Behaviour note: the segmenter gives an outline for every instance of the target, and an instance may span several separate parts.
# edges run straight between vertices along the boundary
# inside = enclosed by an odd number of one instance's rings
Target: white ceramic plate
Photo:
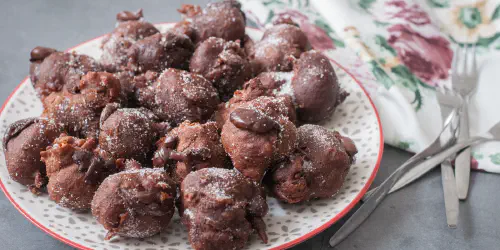
[[[366,92],[347,70],[332,61],[342,87],[348,91],[350,95],[330,120],[323,123],[326,127],[337,130],[354,139],[359,150],[356,162],[351,168],[342,189],[335,197],[306,203],[299,205],[283,205],[273,198],[267,198],[270,209],[265,219],[269,241],[268,245],[263,243],[254,235],[248,244],[248,249],[283,249],[299,243],[326,229],[347,213],[359,200],[367,190],[375,176],[379,166],[383,149],[382,131],[376,110]],[[141,250],[160,249],[191,249],[187,237],[187,232],[181,224],[179,216],[175,215],[168,229],[159,235],[142,240],[137,239],[119,238],[108,242],[103,239],[106,232],[103,227],[96,222],[90,213],[80,214],[59,206],[50,200],[47,195],[35,196],[25,187],[11,180],[8,174],[2,149],[0,153],[0,186],[15,207],[33,223],[52,236],[74,247],[82,249],[137,249]],[[27,77],[14,91],[0,110],[0,134],[3,135],[8,125],[19,119],[38,116],[42,113],[42,105],[37,97],[29,79]],[[74,47],[69,50],[99,58],[101,53],[99,47],[102,36]],[[247,33],[254,39],[260,39],[261,31],[248,28]],[[158,28],[163,31],[174,24],[158,24]]]

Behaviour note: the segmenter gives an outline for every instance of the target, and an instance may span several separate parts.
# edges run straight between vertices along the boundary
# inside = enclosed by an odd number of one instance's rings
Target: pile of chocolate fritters
[[[45,108],[41,117],[21,120],[10,126],[2,142],[11,179],[28,186],[35,195],[45,193],[59,205],[80,212],[89,210],[108,232],[106,239],[116,236],[143,238],[158,234],[168,226],[176,207],[189,234],[190,243],[194,249],[241,249],[254,231],[267,243],[264,217],[268,211],[266,194],[286,203],[297,203],[334,196],[341,187],[357,152],[353,140],[314,124],[330,117],[336,108],[348,95],[338,84],[337,77],[328,59],[320,53],[309,49],[308,38],[290,18],[278,18],[259,41],[253,41],[245,34],[246,20],[238,2],[228,0],[209,4],[203,10],[199,6],[185,5],[179,10],[185,18],[164,34],[143,19],[142,11],[134,12],[124,11],[117,14],[117,26],[102,42],[102,57],[98,60],[85,55],[36,46],[31,52],[30,79]]]

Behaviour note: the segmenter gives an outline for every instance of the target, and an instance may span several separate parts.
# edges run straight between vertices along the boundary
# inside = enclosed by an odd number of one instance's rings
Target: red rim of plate
[[[383,132],[380,118],[377,110],[372,100],[363,86],[353,74],[351,73],[344,67],[333,59],[329,58],[331,62],[332,62],[345,71],[361,88],[368,99],[375,113],[379,126],[380,140],[379,153],[375,168],[362,189],[359,193],[348,205],[348,206],[339,213],[333,218],[326,222],[324,224],[310,232],[296,239],[276,247],[270,248],[274,250],[289,248],[302,242],[322,232],[348,213],[358,202],[367,191],[374,179],[379,169],[384,147]],[[17,203],[6,189],[1,179],[0,180],[0,187],[6,196],[16,209],[32,223],[43,231],[55,238],[73,247],[84,250],[91,249],[68,239],[51,230],[40,223],[36,219],[32,217]],[[13,91],[8,97],[0,109],[0,115],[3,111],[10,100],[22,85],[29,79],[28,75]],[[103,37],[106,34],[81,43],[65,51],[72,50],[82,45]],[[165,23],[159,23],[156,25],[173,24],[168,22],[167,22]],[[247,27],[249,29],[260,30],[255,28]]]

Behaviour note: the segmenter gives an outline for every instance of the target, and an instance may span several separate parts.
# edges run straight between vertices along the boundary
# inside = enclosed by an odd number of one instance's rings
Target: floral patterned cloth
[[[289,16],[300,26],[307,35],[313,48],[320,50],[346,68],[364,85],[378,109],[382,121],[385,143],[414,152],[422,150],[436,138],[442,126],[442,117],[435,93],[435,87],[450,85],[450,70],[454,47],[472,44],[476,44],[480,65],[480,80],[476,95],[472,97],[469,110],[471,121],[471,133],[475,134],[487,130],[500,119],[500,113],[496,109],[500,104],[500,85],[498,81],[500,74],[496,72],[500,67],[500,0],[240,0],[250,25],[263,29],[280,16]],[[500,143],[488,143],[473,148],[472,168],[492,172],[500,173]]]

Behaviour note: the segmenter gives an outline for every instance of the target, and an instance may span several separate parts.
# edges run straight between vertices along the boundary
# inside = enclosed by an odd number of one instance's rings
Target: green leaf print
[[[480,153],[476,152],[472,152],[472,156],[477,160],[483,159],[484,157],[484,155]]]
[[[395,75],[399,77],[400,83],[405,87],[413,91],[416,91],[418,87],[417,86],[418,79],[416,78],[406,66],[402,65],[398,65],[394,67],[391,70]]]
[[[416,111],[420,110],[423,104],[423,101],[421,93],[418,86],[426,87],[427,88],[431,88],[424,83],[418,78],[414,75],[411,72],[406,66],[402,65],[399,65],[394,67],[390,70],[397,76],[398,76],[399,83],[406,88],[414,92],[415,96],[413,102],[412,100],[412,104],[415,104],[415,109]]]
[[[267,20],[266,19],[265,23],[270,23],[275,15],[274,11],[272,10],[271,9],[268,15]]]
[[[415,110],[417,111],[421,109],[423,103],[422,100],[422,96],[420,90],[417,89],[414,93],[415,93],[415,97],[413,101],[412,100],[411,104],[415,104],[416,106],[415,105]]]
[[[366,10],[370,9],[371,5],[375,2],[377,1],[375,0],[359,0],[358,4],[362,9]]]
[[[329,35],[332,39],[336,47],[340,47],[343,48],[345,47],[345,43],[343,41],[336,39]]]
[[[500,32],[497,32],[496,34],[490,37],[485,38],[481,37],[477,40],[476,45],[480,47],[489,48],[499,37],[500,39]],[[454,43],[462,47],[466,45],[468,45],[471,43],[462,43],[458,42],[451,36],[449,36],[449,39]]]
[[[330,25],[320,18],[319,18],[314,21],[314,23],[315,25],[324,30],[327,34],[333,41],[336,47],[340,47],[344,48],[345,46],[344,42],[342,40],[338,39],[331,34],[335,34],[335,32],[330,26]]]
[[[488,38],[479,38],[476,44],[478,46],[482,47],[487,48],[494,42],[499,38],[500,38],[500,32],[497,32],[496,34]]]
[[[491,19],[492,21],[497,19],[500,18],[500,5],[496,7],[492,15]]]
[[[464,24],[467,28],[472,29],[476,28],[482,21],[481,14],[478,8],[474,7],[464,7],[460,9],[459,16],[460,21]]]
[[[385,38],[379,35],[376,35],[375,38],[375,43],[381,47],[382,48],[386,50],[394,56],[397,56],[397,53],[392,46],[389,45]]]
[[[276,4],[283,5],[284,3],[282,1],[278,0],[266,0],[268,1],[264,1],[262,4],[265,6],[272,5],[272,4]]]
[[[400,141],[397,145],[397,147],[402,149],[404,150],[408,150],[413,143],[412,142],[404,141]]]
[[[324,20],[320,19],[316,19],[314,22],[314,24],[327,32],[327,33],[334,32],[329,25],[330,24],[327,24]]]
[[[248,18],[247,17],[246,22],[247,26],[255,28],[258,28],[259,27],[252,19]]]
[[[437,8],[444,8],[449,7],[449,1],[447,0],[427,0],[428,4],[432,7]]]
[[[377,21],[374,21],[374,24],[378,27],[385,27],[389,25],[389,23]]]
[[[386,89],[390,89],[394,84],[394,82],[384,70],[378,65],[376,61],[372,60],[370,63],[372,70],[372,72],[376,79],[379,83],[383,84]]]
[[[497,153],[489,156],[492,163],[496,165],[500,165],[500,153]]]

